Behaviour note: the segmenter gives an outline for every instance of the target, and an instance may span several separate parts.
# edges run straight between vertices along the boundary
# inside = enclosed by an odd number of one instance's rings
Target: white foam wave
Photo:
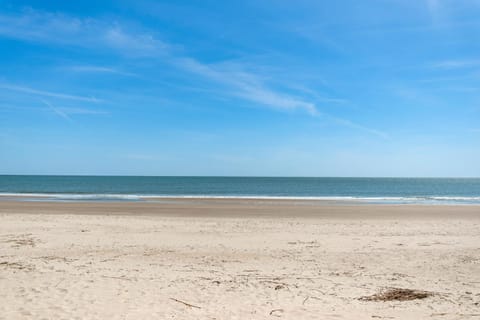
[[[115,200],[136,201],[141,200],[141,197],[137,195],[123,194],[66,194],[44,193],[0,193],[0,197],[24,198],[43,199],[54,200],[89,201]]]
[[[261,200],[308,200],[331,201],[361,202],[372,203],[381,203],[432,204],[454,204],[471,203],[480,204],[480,196],[429,196],[421,197],[417,196],[407,197],[396,197],[392,196],[384,197],[367,197],[345,196],[277,196],[235,195],[161,195],[113,194],[69,194],[47,193],[0,193],[0,198],[12,198],[37,200],[60,201],[153,201],[157,199],[238,199]]]

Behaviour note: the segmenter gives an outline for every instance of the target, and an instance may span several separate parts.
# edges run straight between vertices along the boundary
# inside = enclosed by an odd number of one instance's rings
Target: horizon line
[[[135,177],[168,178],[322,178],[367,179],[480,179],[480,177],[474,176],[279,176],[275,175],[270,176],[238,175],[135,175],[129,174],[125,175],[107,174],[11,174],[7,173],[7,174],[0,173],[0,176],[21,176],[54,177]]]

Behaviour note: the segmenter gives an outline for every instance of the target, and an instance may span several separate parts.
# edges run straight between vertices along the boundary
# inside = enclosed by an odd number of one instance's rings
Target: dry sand
[[[179,200],[171,199],[153,203],[61,203],[0,201],[0,319],[338,319],[480,319],[480,206],[401,206],[337,204],[308,201],[201,200]],[[428,292],[425,298],[408,301],[383,301],[381,295],[371,296],[389,288],[415,289]]]

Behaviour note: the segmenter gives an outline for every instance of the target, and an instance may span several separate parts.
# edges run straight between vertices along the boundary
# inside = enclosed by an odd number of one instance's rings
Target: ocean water
[[[480,179],[476,178],[350,178],[256,177],[157,177],[135,176],[40,176],[0,175],[0,197],[21,195],[39,200],[43,199],[63,201],[145,201],[158,197],[217,198],[269,198],[349,200],[386,203],[480,204]]]

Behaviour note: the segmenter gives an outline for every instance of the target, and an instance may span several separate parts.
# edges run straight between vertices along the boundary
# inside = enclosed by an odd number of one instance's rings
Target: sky
[[[0,1],[0,174],[158,175],[287,176],[480,177],[480,0],[447,0],[290,1],[256,0],[234,1],[121,1]]]

